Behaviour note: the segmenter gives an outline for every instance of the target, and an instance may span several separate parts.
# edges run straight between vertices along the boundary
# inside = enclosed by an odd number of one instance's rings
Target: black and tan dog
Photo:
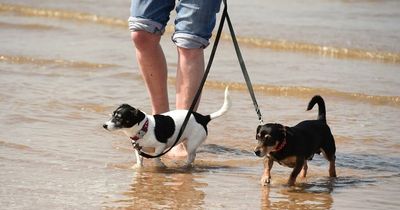
[[[322,152],[325,158],[330,162],[329,169],[329,177],[336,177],[335,162],[335,154],[336,150],[334,138],[326,121],[326,116],[325,103],[321,96],[316,95],[312,98],[308,105],[307,110],[311,110],[316,103],[319,107],[319,111],[317,120],[309,120],[303,121],[293,127],[284,126],[280,124],[270,123],[258,126],[257,130],[256,138],[259,142],[254,151],[257,156],[261,157],[265,157],[264,164],[264,172],[261,181],[261,185],[269,184],[271,177],[270,171],[275,161],[282,165],[289,167],[293,169],[288,181],[289,186],[293,186],[299,173],[303,169],[302,177],[305,177],[307,172],[307,160],[311,160],[316,153],[319,154]]]

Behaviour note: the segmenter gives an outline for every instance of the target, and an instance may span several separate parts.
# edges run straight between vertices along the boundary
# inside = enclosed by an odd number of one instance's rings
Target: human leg
[[[176,8],[177,16],[175,22],[175,32],[172,38],[178,49],[178,64],[176,80],[176,105],[177,109],[188,109],[192,103],[195,94],[198,89],[204,73],[204,49],[209,44],[209,40],[212,34],[216,19],[216,13],[219,11],[221,0],[180,0]]]
[[[204,57],[202,48],[193,49],[189,49],[183,48],[178,47],[178,64],[176,80],[176,109],[189,109],[192,103],[194,97],[199,87],[202,77],[204,73]],[[188,155],[185,147],[182,143],[175,146],[170,152],[169,157],[183,157]],[[195,110],[196,110],[199,102],[198,101]]]
[[[194,97],[199,87],[202,78],[204,73],[204,50],[201,48],[193,49],[189,49],[178,47],[178,66],[176,80],[176,109],[189,109],[192,103]],[[197,109],[197,106],[194,108]]]
[[[175,32],[172,39],[177,46],[178,54],[178,64],[176,80],[176,109],[189,109],[197,91],[204,73],[204,48],[206,48],[209,43],[209,38],[211,37],[212,31],[215,25],[216,14],[219,10],[221,0],[215,0],[211,1],[207,0],[181,0],[176,8],[177,16],[175,23]],[[171,150],[171,156],[186,156],[187,152],[183,144],[179,144]],[[198,101],[195,110],[196,110],[199,102]]]
[[[152,34],[145,31],[135,31],[131,33],[132,39],[134,43],[136,51],[136,56],[139,67],[149,93],[152,104],[152,110],[153,114],[161,113],[169,111],[169,107],[167,87],[167,67],[165,57],[162,49],[159,43],[161,36],[162,35]]]
[[[152,1],[146,0],[131,0],[131,16],[129,19],[129,27],[131,31],[131,35],[135,48],[138,65],[150,96],[153,114],[163,113],[169,111],[167,84],[167,66],[164,54],[160,44],[161,36],[169,19],[169,14],[175,5],[175,0],[166,0],[160,1],[156,0]]]

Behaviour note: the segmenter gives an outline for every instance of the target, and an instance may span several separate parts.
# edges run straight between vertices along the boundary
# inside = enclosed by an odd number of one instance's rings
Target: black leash
[[[177,144],[183,133],[185,129],[189,119],[200,97],[203,88],[211,68],[217,48],[222,32],[223,26],[226,18],[228,24],[231,35],[235,48],[236,53],[244,76],[246,83],[252,99],[254,107],[259,119],[261,125],[263,122],[262,116],[259,109],[251,83],[247,70],[245,66],[244,60],[241,54],[239,47],[227,10],[227,1],[223,0],[225,6],[222,14],[219,26],[213,46],[208,62],[204,75],[191,105],[189,109],[175,141],[173,145],[169,148],[163,152],[157,155],[150,155],[141,151],[141,149],[136,143],[132,142],[134,149],[138,149],[140,155],[146,158],[157,158],[162,156],[170,151]]]
[[[163,152],[157,155],[150,155],[139,150],[139,154],[144,157],[149,158],[155,158],[163,156],[165,154],[171,150],[177,143],[181,137],[187,124],[190,117],[198,101],[205,83],[209,73],[215,55],[222,31],[225,19],[227,15],[227,8],[225,3],[225,8],[224,8],[217,34],[214,43],[209,59],[204,75],[191,105],[189,109],[175,141],[173,145],[169,148]],[[137,146],[133,144],[134,148]]]
[[[234,30],[231,22],[228,13],[226,13],[226,17],[231,36],[235,49],[239,63],[240,64],[243,75],[246,82],[247,87],[251,96],[256,113],[257,113],[260,124],[263,124],[263,120],[262,115],[257,102],[252,85],[251,81],[249,76],[239,47]],[[226,8],[227,6],[226,0],[223,0]]]

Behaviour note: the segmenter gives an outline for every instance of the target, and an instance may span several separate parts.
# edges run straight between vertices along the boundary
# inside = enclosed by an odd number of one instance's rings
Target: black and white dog
[[[154,148],[154,155],[160,154],[172,145],[175,141],[188,111],[189,110],[177,110],[171,111],[161,114],[149,115],[138,109],[136,109],[127,104],[121,105],[114,111],[110,120],[104,123],[103,127],[110,131],[114,131],[118,130],[122,131],[138,145],[144,148]],[[196,150],[205,140],[208,134],[207,125],[211,120],[221,116],[227,112],[231,105],[228,88],[226,88],[224,102],[221,108],[217,111],[211,114],[205,116],[196,112],[193,112],[178,143],[183,143],[188,155],[187,158],[186,167],[191,166],[196,156]],[[143,157],[140,156],[137,150],[135,152],[137,161],[135,167],[143,167]],[[166,166],[161,162],[160,158],[155,158],[156,164],[161,167]]]
[[[312,98],[308,105],[307,110],[311,110],[316,103],[319,107],[318,118],[315,120],[309,120],[303,121],[293,127],[289,127],[275,123],[268,123],[257,127],[256,136],[258,144],[254,150],[255,154],[260,157],[265,157],[264,162],[264,172],[261,181],[261,185],[269,184],[271,177],[270,171],[275,161],[282,165],[287,166],[293,169],[288,181],[289,186],[295,185],[296,176],[297,177],[301,170],[303,170],[302,176],[305,177],[308,169],[307,160],[311,160],[316,152],[319,154],[322,152],[324,156],[329,162],[329,173],[330,177],[336,177],[335,163],[336,155],[335,157],[336,149],[334,138],[326,121],[326,115],[325,104],[323,98],[317,95]]]

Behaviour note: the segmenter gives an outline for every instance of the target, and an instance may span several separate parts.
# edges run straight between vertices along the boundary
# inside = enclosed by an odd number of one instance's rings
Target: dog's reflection
[[[289,188],[284,185],[280,187],[276,187],[266,186],[261,188],[261,209],[331,209],[334,201],[331,195],[333,188],[333,184],[331,179],[321,184],[304,184]]]
[[[198,189],[208,185],[205,183],[198,182],[199,175],[194,175],[190,170],[176,169],[162,169],[150,168],[136,171],[131,185],[131,189],[123,194],[128,197],[122,201],[128,208],[137,209],[151,209],[155,208],[182,209],[195,209],[203,205],[205,196],[205,193]]]

